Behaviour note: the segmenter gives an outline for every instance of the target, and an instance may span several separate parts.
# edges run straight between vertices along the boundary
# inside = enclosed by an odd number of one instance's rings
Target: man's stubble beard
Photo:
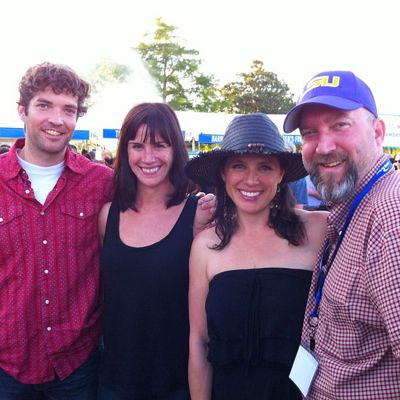
[[[358,179],[358,171],[356,166],[350,159],[346,159],[348,166],[344,176],[340,182],[336,182],[335,175],[321,175],[318,169],[318,164],[314,162],[311,166],[310,173],[310,178],[316,189],[320,194],[322,198],[325,202],[329,202],[338,203],[343,201],[354,193]]]

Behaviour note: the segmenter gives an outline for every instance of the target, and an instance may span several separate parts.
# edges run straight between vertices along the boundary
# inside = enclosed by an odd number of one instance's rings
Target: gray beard
[[[344,200],[354,193],[358,179],[358,172],[356,167],[350,160],[349,165],[347,173],[345,177],[342,181],[338,183],[334,181],[334,178],[330,179],[326,177],[322,178],[317,169],[312,168],[310,172],[310,177],[317,190],[325,202],[331,202],[338,203]]]

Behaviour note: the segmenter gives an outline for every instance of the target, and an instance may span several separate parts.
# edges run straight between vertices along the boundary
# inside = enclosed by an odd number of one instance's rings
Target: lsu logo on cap
[[[307,83],[301,96],[300,100],[302,100],[307,93],[312,90],[318,87],[338,87],[340,83],[340,76],[335,75],[331,76],[327,75],[320,75],[322,76],[317,76],[313,78]]]

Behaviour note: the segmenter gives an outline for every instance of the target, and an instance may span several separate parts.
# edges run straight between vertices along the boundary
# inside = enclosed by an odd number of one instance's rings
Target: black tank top
[[[197,202],[197,197],[190,195],[177,222],[168,235],[158,242],[144,247],[137,248],[128,246],[121,242],[119,231],[119,210],[116,204],[112,203],[108,217],[101,258],[102,278],[104,290],[105,306],[104,352],[102,361],[100,377],[101,384],[119,393],[121,397],[131,400],[163,397],[178,389],[188,387],[187,372],[189,324],[188,319],[188,264],[190,249],[193,237],[192,231]]]

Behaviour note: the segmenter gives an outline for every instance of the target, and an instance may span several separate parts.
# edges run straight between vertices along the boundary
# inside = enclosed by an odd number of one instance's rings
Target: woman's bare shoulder
[[[107,214],[111,206],[112,202],[108,202],[106,203],[102,206],[100,213],[101,212],[107,212]]]
[[[195,237],[193,241],[196,242],[203,243],[214,242],[218,240],[217,234],[216,234],[214,225],[213,227],[206,228],[199,232]]]
[[[326,234],[327,226],[327,219],[330,212],[324,211],[309,211],[300,209],[296,211],[304,223],[307,234],[309,241],[313,243],[317,246],[324,240]]]
[[[109,211],[111,206],[111,202],[109,202],[104,204],[102,208],[100,210],[98,217],[98,229],[99,233],[100,241],[103,242]]]
[[[324,226],[326,226],[327,220],[329,213],[328,211],[310,211],[296,208],[295,210],[303,222],[308,224],[309,223],[318,224]]]
[[[100,220],[107,219],[112,202],[108,202],[104,204],[100,210],[99,214],[99,218]]]
[[[214,227],[207,228],[198,233],[194,238],[192,247],[194,248],[201,249],[205,251],[209,251],[218,244],[219,244],[220,240],[217,235],[215,231],[215,227],[213,226]]]

